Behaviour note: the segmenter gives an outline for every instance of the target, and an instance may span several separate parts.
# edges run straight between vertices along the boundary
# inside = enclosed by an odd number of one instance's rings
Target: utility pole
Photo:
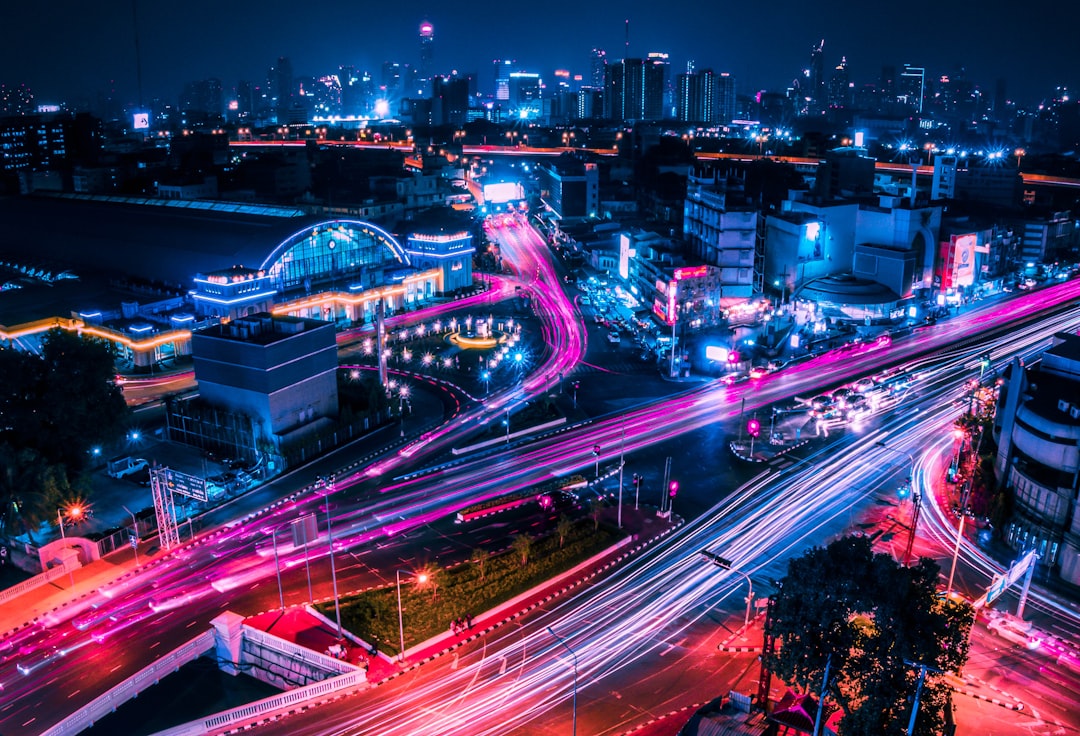
[[[669,485],[671,465],[672,458],[668,456],[665,461],[664,478],[661,488],[661,503],[660,514],[667,510],[666,502]]]
[[[618,499],[617,522],[617,528],[621,529],[623,485],[623,476],[625,461],[625,419],[622,423],[620,446],[619,479]]]
[[[939,670],[933,668],[923,664],[913,662],[909,662],[905,660],[905,664],[912,667],[916,667],[920,670],[918,682],[913,704],[913,707],[908,726],[907,733],[908,736],[913,736],[919,705],[921,695],[921,691],[927,670],[940,674]]]
[[[817,709],[813,732],[813,736],[817,736],[820,732],[820,728],[823,711],[823,706],[829,679],[829,672],[831,664],[831,652],[827,658],[826,664],[823,677],[823,682]]]

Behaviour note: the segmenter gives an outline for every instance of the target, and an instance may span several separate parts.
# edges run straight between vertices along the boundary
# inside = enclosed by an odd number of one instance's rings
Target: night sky
[[[241,78],[261,85],[277,56],[290,56],[296,76],[332,73],[341,63],[372,71],[377,81],[382,61],[418,62],[418,25],[425,18],[435,25],[435,71],[478,72],[482,92],[490,91],[492,58],[514,58],[522,69],[541,72],[546,81],[557,67],[588,76],[588,54],[593,47],[606,48],[610,60],[624,57],[624,19],[630,19],[630,57],[661,50],[670,53],[673,73],[683,71],[686,61],[736,74],[740,94],[759,89],[782,90],[808,61],[810,45],[824,37],[827,70],[846,54],[852,82],[878,82],[882,64],[926,66],[929,75],[954,74],[961,68],[990,95],[999,76],[1006,79],[1008,96],[1023,103],[1038,102],[1062,84],[1080,89],[1080,46],[1074,34],[1080,25],[1080,3],[1075,0],[911,0],[880,11],[877,4],[819,0],[721,1],[589,0],[534,2],[364,2],[257,0],[253,2],[138,0],[144,100],[157,96],[174,103],[186,81],[217,76],[230,91]],[[113,85],[120,100],[135,101],[137,86],[131,0],[54,0],[46,3],[8,2],[0,34],[0,83],[30,85],[39,103],[87,100]]]

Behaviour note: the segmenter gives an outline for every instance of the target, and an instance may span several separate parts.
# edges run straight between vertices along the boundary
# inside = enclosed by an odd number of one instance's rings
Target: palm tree
[[[559,537],[559,545],[562,549],[566,536],[569,534],[573,527],[573,523],[563,514],[559,519],[556,526],[556,532]]]
[[[512,544],[512,548],[521,561],[521,566],[526,566],[528,562],[528,558],[531,552],[532,542],[531,538],[526,534],[522,533],[514,537]]]
[[[490,552],[486,549],[482,548],[478,548],[472,551],[472,562],[479,568],[481,580],[485,579],[485,567],[491,556]]]

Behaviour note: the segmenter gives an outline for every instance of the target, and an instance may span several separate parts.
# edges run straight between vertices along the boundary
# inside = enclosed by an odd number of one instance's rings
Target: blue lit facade
[[[443,291],[452,292],[472,286],[472,257],[474,252],[473,237],[468,230],[453,232],[414,232],[407,236],[407,252],[414,265],[420,270],[439,268],[442,273]]]
[[[229,269],[198,276],[195,280],[196,287],[191,296],[201,314],[228,320],[267,310],[272,306],[276,293],[268,276],[262,271],[237,266]]]
[[[200,314],[230,320],[263,311],[334,322],[361,322],[373,319],[377,302],[383,302],[389,313],[431,298],[445,290],[446,277],[463,286],[471,285],[471,238],[466,231],[464,243],[425,245],[416,248],[416,262],[391,234],[369,223],[355,220],[331,220],[310,225],[284,239],[269,253],[257,269],[240,266],[197,276],[192,296]]]

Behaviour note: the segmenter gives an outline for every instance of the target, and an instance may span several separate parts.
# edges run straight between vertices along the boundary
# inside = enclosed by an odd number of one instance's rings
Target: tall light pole
[[[573,719],[572,736],[576,736],[576,725],[577,715],[576,700],[577,678],[577,664],[576,655],[573,649],[567,644],[565,640],[561,637],[548,625],[547,629],[551,634],[570,654],[572,658],[573,674]]]
[[[621,432],[620,447],[619,478],[618,500],[617,521],[617,528],[622,528],[621,520],[622,514],[623,477],[625,461],[625,419],[622,424]]]
[[[905,566],[908,564],[913,546],[918,523],[921,513],[921,497],[916,487],[914,478],[916,461],[913,453],[891,447],[882,441],[877,441],[875,445],[888,451],[905,455],[909,458],[911,464],[909,476],[911,485],[912,501],[913,506],[911,522],[908,531],[908,540],[905,548],[904,559]]]
[[[335,474],[331,474],[323,479],[328,489],[327,493],[324,498],[328,525],[328,533],[332,582],[335,605],[336,620],[339,639],[343,638],[339,598],[336,577],[336,567],[334,557],[334,542],[332,534],[332,528],[329,504],[329,498],[335,490],[335,484],[336,478]]]
[[[961,544],[966,517],[966,513],[967,501],[971,483],[970,479],[965,482],[964,490],[961,495],[960,512],[960,518],[950,571],[947,586],[947,590],[946,599],[951,598],[954,577],[958,559],[958,555]]]
[[[397,599],[399,619],[399,662],[403,662],[405,648],[404,644],[403,621],[403,611],[401,599],[401,570],[396,570],[396,577]],[[417,582],[422,584],[427,581],[427,575],[422,573],[415,578]]]
[[[748,574],[733,567],[733,563],[729,560],[718,555],[708,550],[702,550],[701,554],[711,561],[716,566],[735,573],[743,577],[748,582],[748,594],[746,600],[746,607],[744,619],[744,629],[749,623],[753,597],[752,581]]]
[[[68,514],[77,521],[82,515],[83,511],[81,507],[77,506],[72,506],[67,509]],[[62,514],[62,509],[58,508],[57,511],[58,519],[62,540],[66,541],[66,536],[63,523]],[[73,571],[72,567],[68,567],[70,587],[74,587]]]
[[[136,566],[137,568],[139,565],[139,559],[137,549],[139,538],[138,533],[137,520],[133,512],[125,506],[121,505],[124,510],[128,512],[132,519],[133,524],[131,541],[134,554]]]
[[[279,561],[278,551],[276,542],[277,532],[276,526],[271,532],[267,532],[272,536],[274,560],[277,582],[279,590],[279,605],[281,610],[284,611],[284,604],[283,591]]]

